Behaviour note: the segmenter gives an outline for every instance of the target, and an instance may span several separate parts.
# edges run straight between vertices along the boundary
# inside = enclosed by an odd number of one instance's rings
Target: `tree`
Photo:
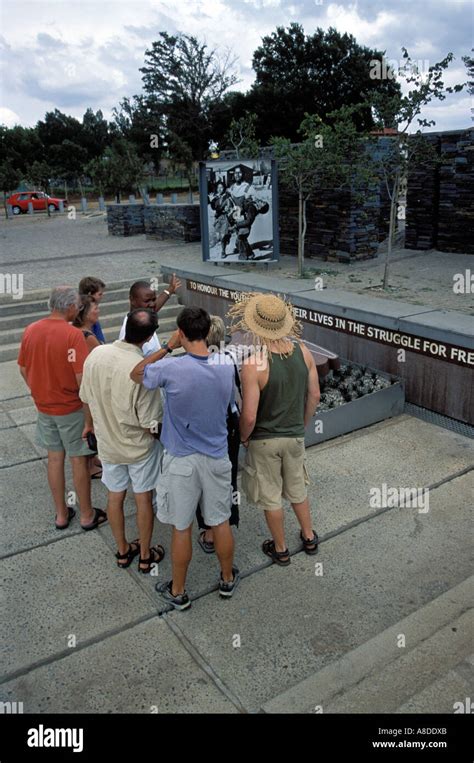
[[[21,179],[20,173],[14,168],[10,161],[6,160],[0,164],[0,187],[3,192],[3,197],[5,213],[6,218],[8,219],[7,210],[7,196],[12,190],[16,188]]]
[[[65,195],[67,199],[67,186],[68,182],[78,181],[80,189],[81,197],[84,196],[82,181],[87,163],[87,150],[81,146],[65,138],[61,144],[57,145],[52,145],[49,150],[49,155],[53,173],[58,176],[64,178],[65,188]]]
[[[194,163],[191,146],[174,133],[170,134],[169,150],[169,154],[175,170],[177,165],[184,167],[188,181],[189,193],[192,194],[192,186],[194,178]]]
[[[132,99],[124,98],[120,103],[119,107],[113,109],[114,119],[113,127],[116,133],[132,143],[144,161],[151,162],[157,167],[164,150],[166,139],[165,119],[162,107],[154,97],[147,97],[135,95]]]
[[[68,140],[81,146],[81,141],[83,130],[81,123],[75,118],[65,114],[56,109],[52,112],[46,112],[44,120],[38,122],[36,127],[39,139],[44,147],[46,160],[51,146],[61,145],[64,140]]]
[[[84,114],[83,119],[79,145],[86,150],[88,159],[90,160],[99,156],[102,154],[111,141],[108,122],[104,118],[101,110],[95,112],[89,107]]]
[[[104,172],[102,176],[104,184],[107,188],[114,192],[116,197],[117,203],[120,203],[120,195],[123,190],[135,190],[140,183],[143,173],[143,162],[138,156],[133,145],[122,138],[118,138],[112,146],[108,147],[101,158],[102,168]]]
[[[110,175],[108,161],[109,163],[109,157],[105,154],[100,157],[92,159],[86,166],[84,171],[92,180],[99,190],[99,195],[103,197],[106,188],[110,185],[109,180]]]
[[[465,84],[467,84],[468,91],[470,95],[474,95],[474,57],[466,55],[462,59],[465,64],[469,78],[469,81]],[[474,48],[471,49],[471,53],[474,53]]]
[[[265,36],[253,56],[253,65],[256,75],[256,79],[247,97],[246,109],[257,114],[257,136],[261,144],[266,143],[270,136],[283,136],[295,141],[299,139],[299,127],[305,113],[317,114],[324,119],[332,112],[346,105],[355,105],[366,99],[361,94],[378,90],[393,95],[399,91],[399,85],[392,79],[377,80],[370,77],[370,62],[375,59],[382,60],[382,52],[359,45],[352,35],[340,33],[331,27],[326,31],[319,28],[311,35],[306,35],[301,24],[293,23],[287,29],[279,27],[270,35]],[[358,129],[370,130],[373,125],[371,111],[369,107],[359,111],[356,117]]]
[[[0,164],[7,160],[23,177],[27,175],[28,168],[35,161],[41,161],[44,157],[44,150],[35,128],[27,128],[16,125],[12,129],[2,125],[0,127]]]
[[[45,161],[34,161],[30,168],[29,167],[28,177],[34,185],[42,189],[45,193],[49,193],[50,179],[52,172],[52,167]]]
[[[404,79],[408,86],[406,95],[402,95],[400,91],[392,96],[380,92],[372,93],[371,100],[374,118],[378,127],[382,128],[387,114],[390,114],[391,121],[397,128],[398,132],[388,151],[377,155],[372,160],[376,170],[385,183],[390,201],[390,221],[382,288],[388,288],[391,255],[396,224],[401,181],[407,174],[412,163],[435,163],[440,160],[429,144],[423,137],[421,129],[435,125],[435,120],[428,121],[420,116],[423,109],[434,100],[442,101],[447,97],[447,93],[460,92],[465,85],[444,86],[443,74],[453,59],[453,54],[449,53],[445,58],[429,67],[427,72],[420,71],[417,65],[411,58],[406,48],[402,48],[403,63],[398,72],[399,79]],[[415,124],[419,124],[415,134],[409,134],[409,129]]]
[[[355,190],[362,184],[369,182],[372,177],[370,171],[366,169],[362,158],[364,151],[364,140],[356,125],[355,118],[359,110],[357,107],[344,107],[328,115],[328,122],[324,122],[319,116],[306,114],[299,131],[303,138],[300,143],[294,144],[287,138],[276,137],[272,141],[276,157],[280,160],[280,167],[283,183],[298,193],[298,276],[304,276],[304,252],[306,229],[306,206],[309,198],[325,187]]]
[[[227,136],[228,140],[236,151],[237,159],[239,159],[243,156],[250,158],[258,157],[259,146],[255,138],[255,127],[257,119],[256,114],[251,114],[247,113],[239,119],[232,119]]]
[[[212,135],[212,112],[221,101],[225,92],[237,82],[237,78],[233,70],[235,59],[227,52],[222,59],[216,49],[209,49],[207,45],[191,35],[182,34],[170,35],[166,32],[160,32],[159,38],[145,54],[145,66],[141,68],[144,91],[148,96],[153,97],[162,110],[167,132],[179,135],[182,140],[191,147],[194,160],[203,158],[208,141]]]

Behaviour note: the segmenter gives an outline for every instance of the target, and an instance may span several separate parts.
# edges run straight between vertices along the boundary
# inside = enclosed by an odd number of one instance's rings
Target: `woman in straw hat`
[[[299,339],[301,328],[295,317],[293,306],[273,294],[252,293],[243,295],[243,299],[229,310],[233,332],[245,332],[247,342],[252,343],[253,353],[243,362],[241,375],[243,403],[240,425],[241,440],[247,450],[242,479],[242,487],[249,500],[263,510],[272,538],[265,541],[262,546],[264,553],[281,566],[288,566],[291,560],[285,537],[282,497],[290,501],[300,526],[300,537],[304,551],[309,554],[316,554],[318,547],[318,537],[313,529],[307,493],[308,479],[305,464],[304,431],[315,412],[320,396],[317,369],[311,353]]]

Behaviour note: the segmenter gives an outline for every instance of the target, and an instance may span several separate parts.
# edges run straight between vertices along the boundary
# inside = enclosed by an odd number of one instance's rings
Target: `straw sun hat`
[[[232,318],[232,332],[241,331],[250,333],[258,346],[273,344],[276,350],[280,349],[280,354],[289,354],[287,347],[289,337],[298,338],[301,332],[301,327],[295,316],[294,309],[292,305],[276,295],[260,293],[248,293],[242,295],[241,300],[230,308],[228,315]]]

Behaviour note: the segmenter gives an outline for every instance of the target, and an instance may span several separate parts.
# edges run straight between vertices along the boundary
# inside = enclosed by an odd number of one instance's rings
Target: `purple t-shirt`
[[[163,423],[161,437],[161,441],[166,450],[175,456],[184,456],[196,453],[200,453],[217,458],[222,458],[228,454],[227,435],[227,408],[234,400],[234,367],[232,361],[219,353],[203,357],[188,353],[184,356],[163,359],[145,367],[143,385],[150,390],[161,386],[165,391]]]

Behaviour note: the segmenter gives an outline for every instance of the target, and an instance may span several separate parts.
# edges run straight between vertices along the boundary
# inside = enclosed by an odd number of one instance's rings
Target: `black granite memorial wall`
[[[439,164],[429,163],[414,163],[408,175],[405,246],[410,249],[429,249],[434,248],[446,252],[474,254],[474,129],[428,134],[425,139],[431,143],[440,159]]]

